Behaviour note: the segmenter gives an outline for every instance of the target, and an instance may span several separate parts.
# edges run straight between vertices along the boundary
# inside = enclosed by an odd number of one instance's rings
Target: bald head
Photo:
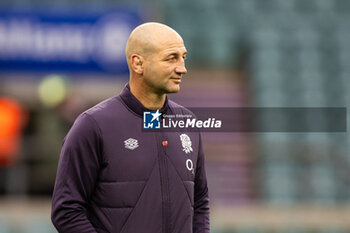
[[[146,23],[139,26],[134,29],[131,33],[127,42],[126,49],[126,53],[127,61],[130,68],[130,62],[132,54],[137,54],[146,57],[157,51],[160,46],[164,45],[167,41],[172,40],[177,40],[183,42],[181,36],[173,29],[166,25],[160,23],[150,22],[151,23]]]
[[[127,60],[130,72],[129,84],[131,93],[147,108],[152,109],[158,109],[162,107],[166,98],[166,94],[171,93],[175,93],[179,91],[182,77],[187,71],[185,65],[185,61],[187,53],[183,40],[177,32],[171,28],[163,24],[151,22],[143,24],[135,28],[131,33],[127,42],[126,51]]]

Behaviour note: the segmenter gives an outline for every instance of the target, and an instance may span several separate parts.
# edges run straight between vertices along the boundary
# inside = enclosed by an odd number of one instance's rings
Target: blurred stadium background
[[[0,233],[27,233],[56,232],[50,221],[50,196],[52,192],[61,142],[77,115],[84,110],[107,97],[118,94],[128,79],[122,55],[125,37],[133,26],[146,21],[158,21],[170,25],[182,35],[189,52],[187,63],[189,73],[185,76],[181,93],[169,96],[184,106],[219,107],[349,107],[350,97],[350,0],[180,0],[130,1],[94,0],[86,1],[50,0],[1,0],[0,5]],[[212,233],[258,233],[262,232],[303,233],[350,233],[350,140],[347,133],[207,133],[203,133],[211,200]],[[81,40],[83,34],[88,36],[90,42],[83,45]],[[331,124],[330,119],[316,119],[327,124]],[[88,27],[91,34],[84,34]]]

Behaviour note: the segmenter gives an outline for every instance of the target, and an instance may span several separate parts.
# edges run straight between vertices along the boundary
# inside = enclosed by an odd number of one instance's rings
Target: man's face
[[[175,93],[180,90],[180,86],[181,80],[183,75],[187,73],[185,66],[185,60],[187,52],[183,42],[181,38],[176,37],[172,39],[162,43],[158,43],[153,53],[148,56],[145,61],[145,67],[143,75],[145,80],[146,85],[154,92],[159,94],[170,93]]]

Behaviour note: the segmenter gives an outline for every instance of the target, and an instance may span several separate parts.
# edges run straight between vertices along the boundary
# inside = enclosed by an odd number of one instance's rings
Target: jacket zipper
[[[158,151],[158,156],[160,175],[162,202],[162,225],[163,233],[169,233],[171,232],[170,221],[170,199],[169,186],[168,167],[165,148],[162,144],[162,136],[160,132],[156,134],[156,140]]]

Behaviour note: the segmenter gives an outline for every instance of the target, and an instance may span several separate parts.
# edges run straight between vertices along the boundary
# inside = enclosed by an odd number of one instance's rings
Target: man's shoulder
[[[171,100],[168,100],[168,104],[170,108],[173,112],[183,114],[195,116],[193,112],[187,108]]]
[[[180,109],[186,111],[186,110],[189,111],[187,108],[169,99],[168,100],[168,106],[172,109]]]
[[[122,105],[120,101],[120,97],[118,96],[114,96],[104,100],[90,108],[83,112],[81,115],[87,115],[97,120],[104,117],[104,116],[113,115],[117,114],[120,107]]]

